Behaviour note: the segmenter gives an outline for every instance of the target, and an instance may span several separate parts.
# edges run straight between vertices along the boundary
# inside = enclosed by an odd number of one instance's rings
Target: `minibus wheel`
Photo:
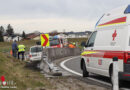
[[[89,73],[86,68],[85,63],[84,61],[83,66],[83,77],[88,77],[89,75]]]

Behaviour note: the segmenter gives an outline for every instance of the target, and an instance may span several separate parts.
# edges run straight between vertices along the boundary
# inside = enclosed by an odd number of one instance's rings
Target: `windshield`
[[[128,6],[124,12],[125,14],[130,13],[130,5],[128,5]]]
[[[50,46],[59,45],[60,44],[59,39],[52,39],[54,40],[50,40]]]
[[[31,49],[32,54],[33,53],[38,52],[42,52],[42,47],[34,47],[32,48]]]

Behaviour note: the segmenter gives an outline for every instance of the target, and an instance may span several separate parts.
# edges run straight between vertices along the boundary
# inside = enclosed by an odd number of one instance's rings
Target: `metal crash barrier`
[[[54,60],[70,56],[73,56],[80,55],[80,53],[81,53],[79,48],[44,48],[42,54],[42,59],[40,63],[40,69],[42,69],[45,73],[50,74],[54,76],[61,76],[62,74],[62,73],[58,67],[53,63]]]

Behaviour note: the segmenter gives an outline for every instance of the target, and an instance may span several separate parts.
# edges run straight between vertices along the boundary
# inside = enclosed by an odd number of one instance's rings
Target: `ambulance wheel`
[[[84,61],[83,66],[83,77],[88,77],[89,75],[89,73],[86,68],[85,63]]]

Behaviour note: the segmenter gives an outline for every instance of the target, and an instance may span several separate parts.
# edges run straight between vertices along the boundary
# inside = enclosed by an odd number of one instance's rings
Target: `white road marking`
[[[70,69],[67,67],[65,65],[66,62],[76,58],[81,57],[79,56],[71,58],[70,58],[66,60],[65,60],[62,62],[60,64],[61,67],[70,72],[77,75],[81,76],[83,75],[79,73]]]
[[[79,56],[71,58],[70,58],[66,60],[65,60],[62,62],[60,64],[61,67],[70,72],[79,76],[82,76],[82,74],[72,70],[65,66],[65,64],[66,62],[76,58],[81,57]],[[111,84],[106,82],[102,81],[89,77],[87,77],[87,78],[100,83],[105,84],[109,86],[111,86]]]

